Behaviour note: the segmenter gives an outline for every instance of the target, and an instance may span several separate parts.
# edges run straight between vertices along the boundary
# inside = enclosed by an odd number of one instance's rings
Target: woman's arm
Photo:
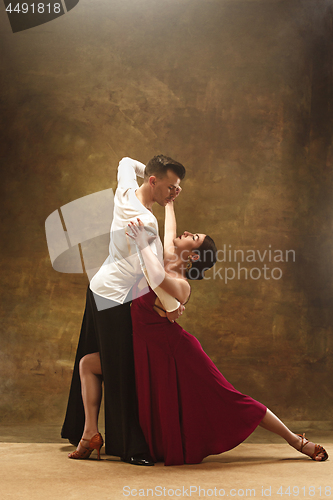
[[[132,234],[126,233],[133,239],[134,239],[142,255],[152,289],[159,287],[165,291],[170,295],[177,298],[182,303],[186,301],[190,293],[190,287],[186,280],[181,279],[167,275],[163,267],[160,263],[158,259],[152,251],[149,245],[149,234],[145,231],[143,223],[138,218],[138,225],[131,223],[129,230]]]
[[[175,214],[174,209],[174,202],[172,201],[165,206],[165,214],[164,237],[164,265],[166,266],[169,261],[172,261],[175,254],[174,251],[174,246],[173,241],[176,237],[176,231],[177,227]]]

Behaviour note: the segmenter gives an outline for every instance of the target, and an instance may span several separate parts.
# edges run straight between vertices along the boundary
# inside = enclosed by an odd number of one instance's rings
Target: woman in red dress
[[[325,461],[328,457],[326,451],[320,446],[308,441],[305,436],[294,434],[268,409],[262,404],[236,390],[223,376],[202,349],[198,340],[176,323],[170,323],[166,317],[165,307],[159,300],[153,290],[158,286],[170,297],[176,297],[183,305],[189,298],[191,289],[187,279],[203,279],[205,270],[213,266],[216,261],[216,246],[209,236],[186,232],[176,239],[176,222],[172,202],[166,206],[164,249],[164,269],[147,244],[150,237],[139,220],[137,225],[132,223],[127,234],[135,240],[143,260],[144,271],[151,287],[148,292],[144,290],[131,306],[136,377],[140,423],[154,461],[164,461],[165,465],[175,465],[200,463],[204,457],[230,450],[245,440],[258,425],[279,435],[297,450],[317,461]]]

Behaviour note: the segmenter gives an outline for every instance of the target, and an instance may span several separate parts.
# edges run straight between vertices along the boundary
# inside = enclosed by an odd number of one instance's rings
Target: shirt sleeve
[[[154,291],[160,300],[166,312],[172,312],[178,309],[180,305],[180,302],[165,291],[159,286],[153,287],[148,274],[141,252],[137,246],[136,246],[139,259],[141,268],[144,275],[148,284]],[[155,253],[153,249],[151,250]]]
[[[145,165],[142,163],[128,157],[124,157],[119,163],[118,168],[118,174],[117,178],[118,182],[118,186],[122,189],[137,188],[137,183],[136,176],[143,178],[144,176]]]

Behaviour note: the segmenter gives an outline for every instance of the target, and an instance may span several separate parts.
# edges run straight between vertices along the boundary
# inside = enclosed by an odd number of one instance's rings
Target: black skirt
[[[65,421],[62,428],[61,436],[68,439],[73,443],[78,443],[82,436],[85,420],[79,372],[79,362],[85,355],[96,352],[100,353],[103,380],[104,384],[105,429],[105,453],[127,459],[134,455],[148,452],[148,447],[139,424],[135,383],[130,302],[103,309],[100,302],[111,306],[113,302],[95,295],[88,286],[86,304],[76,356]],[[98,302],[98,309],[97,309],[94,296]]]

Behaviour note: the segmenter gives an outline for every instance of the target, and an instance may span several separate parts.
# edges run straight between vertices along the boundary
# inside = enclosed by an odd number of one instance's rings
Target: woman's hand
[[[129,231],[131,232],[126,232],[127,235],[135,241],[140,250],[144,248],[149,245],[150,241],[156,237],[151,237],[145,229],[144,226],[143,222],[138,218],[137,219],[138,223],[137,224],[131,221],[128,225]]]
[[[173,203],[177,197],[178,197],[182,190],[182,189],[179,185],[178,187],[174,189],[174,193],[172,198],[171,199],[167,204],[166,206],[169,206],[167,205],[173,204]]]

